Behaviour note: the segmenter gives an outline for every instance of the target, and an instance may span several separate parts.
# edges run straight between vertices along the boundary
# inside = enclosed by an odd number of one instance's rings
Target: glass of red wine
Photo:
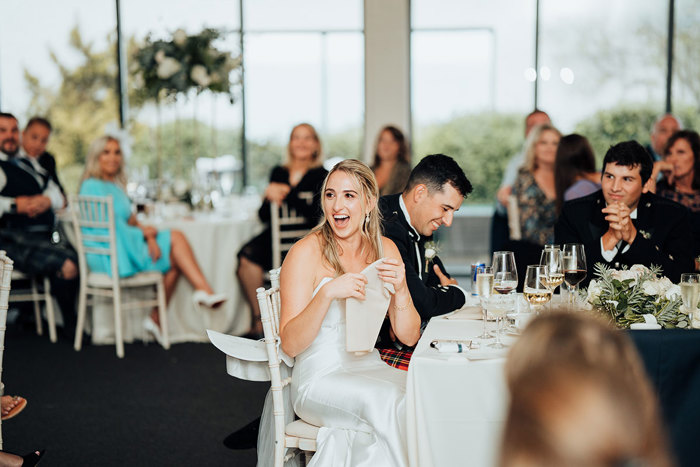
[[[564,244],[562,254],[562,268],[564,275],[564,280],[569,288],[569,301],[568,306],[570,310],[576,302],[578,293],[577,288],[578,284],[586,278],[587,272],[587,265],[585,255],[584,245],[580,244]]]

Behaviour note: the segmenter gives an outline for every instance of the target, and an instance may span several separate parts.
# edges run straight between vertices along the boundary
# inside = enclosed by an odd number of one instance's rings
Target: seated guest
[[[650,143],[646,147],[647,152],[652,156],[653,161],[657,161],[662,160],[668,139],[671,135],[683,128],[682,127],[681,123],[677,117],[672,114],[668,113],[657,118],[652,125],[650,133]]]
[[[661,266],[664,275],[675,282],[679,281],[681,273],[692,271],[694,248],[687,209],[676,203],[643,190],[644,185],[652,174],[652,159],[641,145],[633,140],[613,145],[606,154],[603,163],[602,189],[596,193],[565,203],[555,229],[556,243],[582,243],[585,247],[589,281],[596,263],[600,262],[615,268],[637,264]]]
[[[384,234],[396,244],[406,267],[406,281],[412,297],[422,321],[427,322],[433,317],[461,308],[465,304],[467,294],[447,272],[435,252],[430,256],[426,255],[425,242],[431,240],[434,232],[442,225],[449,227],[452,223],[454,214],[460,207],[464,199],[472,190],[471,184],[458,164],[450,157],[440,154],[425,156],[411,172],[407,185],[402,193],[381,197],[380,204]],[[376,346],[383,349],[402,349],[405,343],[391,334],[388,325],[385,325]]]
[[[252,326],[248,335],[255,338],[262,337],[262,326],[257,298],[256,289],[263,286],[264,273],[272,268],[272,239],[270,225],[270,203],[280,204],[284,202],[308,220],[306,227],[312,229],[319,217],[319,191],[327,172],[322,166],[321,145],[317,132],[310,124],[302,123],[293,128],[287,148],[287,159],[285,165],[274,167],[271,173],[270,182],[264,193],[264,200],[259,212],[260,221],[268,224],[263,232],[244,245],[238,253],[239,262],[237,275],[247,301],[253,313]]]
[[[564,202],[588,195],[600,189],[600,173],[595,171],[595,156],[590,144],[586,138],[577,134],[571,134],[560,138],[555,161],[555,180],[557,213],[561,212],[561,208]]]
[[[65,192],[58,178],[56,168],[56,162],[54,156],[45,150],[47,145],[52,131],[52,127],[49,121],[41,117],[32,117],[28,122],[22,134],[21,142],[23,152],[28,156],[36,160],[48,173],[51,178],[65,195]]]
[[[312,464],[342,466],[407,466],[406,412],[406,373],[384,365],[376,351],[360,355],[346,351],[345,301],[350,297],[363,301],[368,279],[360,272],[379,259],[384,259],[377,266],[379,279],[394,289],[386,310],[391,328],[398,339],[413,346],[420,336],[420,319],[407,284],[405,267],[398,249],[390,239],[381,236],[377,183],[370,168],[357,160],[343,160],[331,170],[322,187],[323,220],[313,231],[294,245],[285,259],[281,272],[281,302],[280,333],[281,347],[290,356],[295,357],[291,385],[291,397],[294,410],[303,420],[324,427],[318,437]],[[261,460],[261,465],[272,465]]]
[[[551,466],[614,466],[629,465],[670,466],[671,462],[656,398],[641,361],[628,337],[601,320],[589,315],[556,312],[535,318],[512,348],[506,364],[506,376],[511,398],[502,443],[500,466],[506,467]]]
[[[218,307],[226,300],[225,295],[215,294],[201,270],[185,236],[177,230],[158,230],[154,227],[140,224],[131,208],[131,203],[125,191],[126,180],[124,160],[118,139],[108,136],[103,136],[92,143],[88,153],[80,190],[80,195],[103,196],[111,196],[113,200],[118,266],[119,277],[128,277],[144,271],[158,271],[164,274],[164,281],[166,301],[170,300],[181,274],[185,276],[195,290],[193,297],[196,306]],[[103,255],[87,254],[87,262],[91,271],[110,274],[111,270],[109,258]],[[158,312],[154,308],[150,318],[144,321],[144,327],[160,341],[159,319]],[[105,229],[93,229],[83,228],[97,235],[103,234]]]
[[[381,196],[403,192],[411,170],[407,143],[403,134],[398,128],[388,125],[381,129],[375,148],[375,154],[373,163],[371,167],[377,180],[379,187]]]
[[[519,171],[513,187],[513,194],[516,198],[519,211],[519,221],[521,228],[522,240],[539,246],[553,242],[553,227],[556,220],[555,202],[556,198],[554,168],[557,149],[561,135],[558,130],[551,125],[545,124],[534,128],[528,137],[525,162]]]
[[[51,291],[56,297],[62,312],[65,330],[69,338],[74,328],[78,270],[76,252],[64,241],[56,242],[53,234],[56,226],[54,211],[63,207],[65,200],[59,188],[50,178],[45,170],[19,154],[19,129],[17,119],[10,113],[0,113],[0,249],[7,251],[7,256],[13,260],[16,269],[30,275],[40,275],[48,277],[52,283]]]

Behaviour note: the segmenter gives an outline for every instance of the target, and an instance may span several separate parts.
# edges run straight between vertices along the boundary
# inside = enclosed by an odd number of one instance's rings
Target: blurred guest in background
[[[50,178],[48,174],[34,159],[23,156],[20,151],[18,120],[10,113],[0,113],[0,246],[15,263],[15,268],[29,275],[37,275],[49,277],[52,283],[51,288],[59,303],[64,323],[64,330],[69,338],[75,327],[75,299],[78,285],[76,280],[78,275],[77,256],[72,247],[63,239],[56,240],[54,234],[56,226],[56,219],[54,211],[63,207],[65,200],[59,188]]]
[[[47,145],[52,131],[52,127],[49,121],[44,118],[35,116],[30,119],[24,129],[21,140],[24,153],[28,156],[35,159],[48,173],[51,178],[65,195],[65,191],[62,186],[58,178],[56,168],[56,162],[54,156],[46,150]]]
[[[226,299],[225,295],[215,294],[201,270],[195,258],[189,243],[184,235],[176,230],[158,230],[153,227],[139,223],[131,208],[131,203],[125,191],[126,180],[124,159],[119,142],[115,137],[103,136],[94,141],[89,148],[80,190],[80,195],[103,196],[111,196],[113,200],[118,266],[119,277],[128,277],[144,271],[158,271],[164,274],[164,281],[166,300],[170,301],[181,273],[190,282],[195,290],[193,297],[196,306],[219,307]],[[103,255],[87,254],[87,261],[90,271],[107,274],[111,272],[109,258]],[[144,322],[144,327],[160,342],[161,338],[158,312],[156,308]],[[82,228],[87,232],[96,235],[104,234],[105,229]]]
[[[590,144],[586,138],[577,134],[571,134],[560,138],[555,161],[555,180],[557,213],[561,212],[561,207],[565,201],[585,196],[600,189],[600,173],[595,171],[595,156]]]
[[[403,191],[408,180],[411,170],[409,158],[408,145],[402,132],[394,126],[388,125],[380,131],[375,148],[374,160],[371,167],[379,186],[381,196],[399,193]]]
[[[682,126],[678,118],[672,114],[668,113],[657,118],[652,126],[650,136],[650,143],[646,148],[649,153],[652,157],[654,161],[662,160],[667,141],[670,136],[682,128]]]
[[[627,336],[592,315],[555,312],[534,319],[510,351],[506,365],[506,376],[511,399],[502,442],[500,465],[504,467],[549,466],[618,466],[627,465],[672,466],[657,400],[638,354]]]
[[[312,229],[320,217],[320,189],[327,174],[326,170],[322,167],[321,143],[315,128],[306,122],[293,127],[287,149],[287,159],[284,165],[273,168],[270,178],[270,182],[265,191],[263,203],[258,213],[261,221],[268,224],[264,231],[242,247],[238,254],[239,264],[237,272],[238,278],[253,314],[252,325],[248,336],[256,338],[262,336],[262,327],[256,293],[256,289],[263,286],[265,272],[272,268],[272,238],[269,224],[270,218],[270,203],[280,204],[284,202],[308,220],[307,228]]]
[[[519,211],[519,219],[523,240],[540,246],[553,241],[553,227],[556,220],[555,204],[556,196],[554,171],[556,155],[559,142],[561,136],[559,131],[550,124],[543,124],[534,128],[528,136],[525,162],[519,171],[513,187],[513,194],[516,198]]]
[[[523,165],[525,159],[526,147],[526,141],[521,151],[512,156],[507,166],[504,171],[502,181],[496,196],[497,200],[492,221],[491,230],[491,251],[501,250],[509,238],[507,212],[508,199],[512,192],[512,187],[516,179],[519,168]],[[550,119],[547,113],[536,109],[526,116],[525,123],[525,138],[527,138],[534,127],[538,125],[550,123]]]
[[[595,264],[599,262],[615,268],[637,264],[660,266],[666,276],[674,282],[680,281],[680,274],[693,270],[694,241],[690,226],[688,209],[676,203],[643,190],[652,173],[652,159],[643,147],[635,141],[626,141],[613,146],[607,151],[603,163],[602,189],[590,195],[565,203],[556,225],[556,243],[580,243],[584,245],[589,274],[583,284],[587,284]]]

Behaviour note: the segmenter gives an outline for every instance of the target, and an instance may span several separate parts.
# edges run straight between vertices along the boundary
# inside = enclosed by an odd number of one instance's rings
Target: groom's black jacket
[[[601,210],[605,207],[605,200],[601,190],[593,194],[565,203],[555,228],[555,242],[559,244],[570,243],[580,243],[584,245],[587,262],[588,274],[584,284],[588,283],[593,275],[595,263],[601,262],[616,269],[623,265],[630,266],[637,264],[648,266],[653,264],[662,267],[662,273],[674,282],[678,282],[682,273],[694,271],[694,240],[689,222],[689,211],[683,205],[650,193],[642,193],[637,208],[637,219],[632,220],[638,232],[629,249],[623,253],[624,243],[612,261],[608,262],[602,257],[600,239],[608,229],[608,224]]]
[[[399,200],[401,194],[387,195],[380,198],[379,205],[382,216],[383,234],[396,244],[406,268],[406,280],[414,304],[423,322],[427,321],[434,316],[441,315],[462,307],[465,302],[464,292],[456,287],[442,287],[438,278],[433,269],[433,264],[437,264],[445,275],[449,276],[438,256],[434,256],[426,274],[425,248],[424,244],[431,239],[419,235],[411,228],[400,207]],[[378,342],[377,347],[385,347],[389,345],[388,336],[383,329]]]

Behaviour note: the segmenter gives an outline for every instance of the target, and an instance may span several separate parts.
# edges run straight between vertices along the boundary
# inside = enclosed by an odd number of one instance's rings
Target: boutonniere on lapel
[[[428,273],[428,266],[439,252],[440,248],[438,243],[434,241],[430,241],[425,243],[424,248],[425,248],[424,252],[425,258],[425,273]]]
[[[647,232],[644,230],[638,230],[639,234],[644,238],[648,240],[651,238],[651,233]]]

